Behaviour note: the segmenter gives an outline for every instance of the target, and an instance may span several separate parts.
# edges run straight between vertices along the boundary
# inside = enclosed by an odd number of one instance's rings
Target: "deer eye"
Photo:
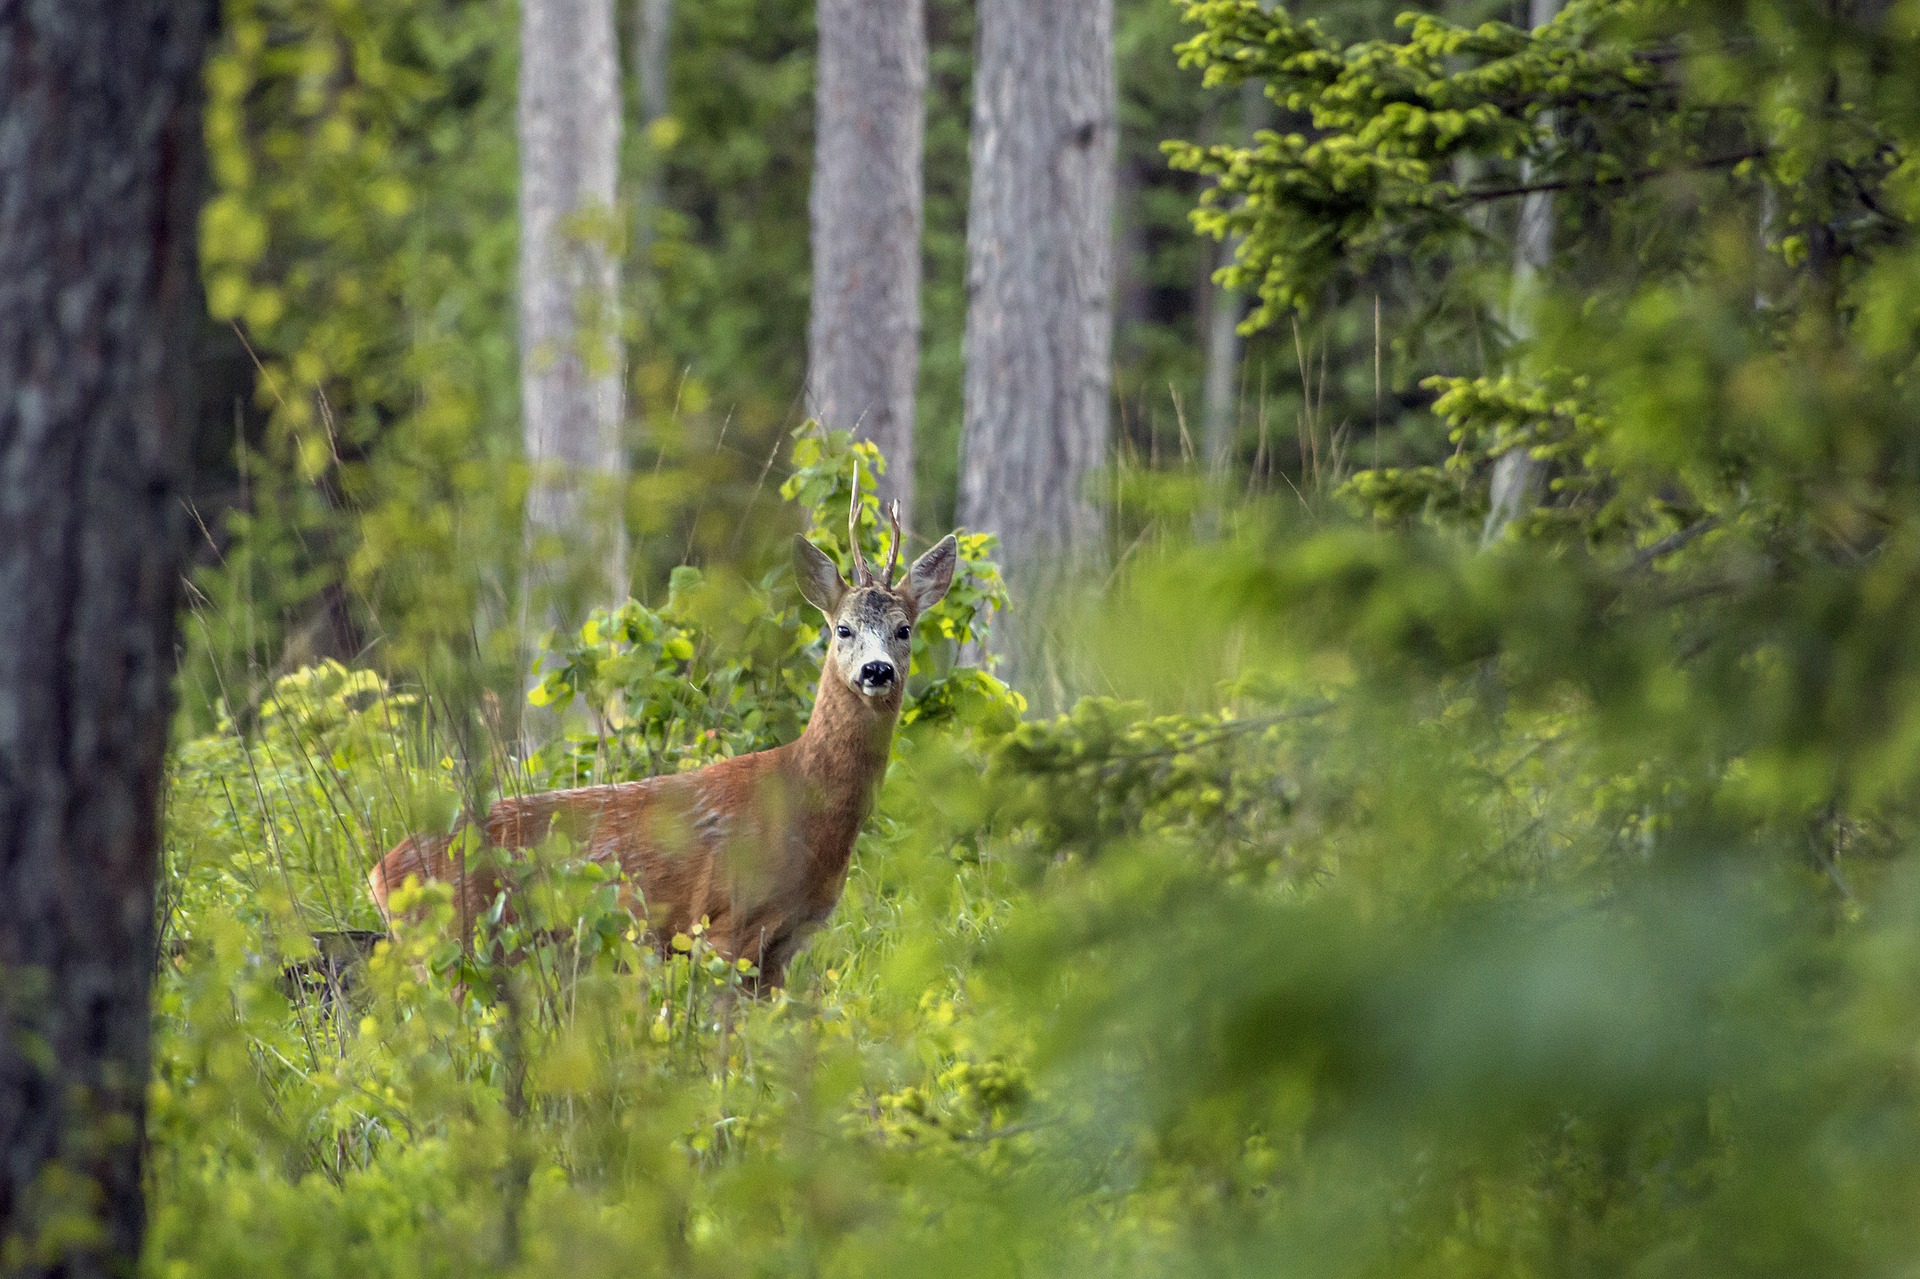
[[[896,638],[900,640],[908,640],[911,635],[911,626],[903,624],[896,630]]]
[[[836,628],[836,635],[842,639],[848,639],[852,638],[852,630],[847,625],[838,625]]]

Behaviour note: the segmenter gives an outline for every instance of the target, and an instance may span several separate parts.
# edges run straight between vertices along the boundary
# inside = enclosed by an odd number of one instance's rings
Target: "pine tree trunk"
[[[532,619],[569,620],[588,603],[625,595],[624,548],[619,489],[623,471],[616,205],[621,113],[614,0],[523,0],[519,91],[520,193],[520,336],[524,448],[531,472],[526,511],[527,570],[523,580],[523,604]]]
[[[1508,324],[1509,330],[1518,341],[1529,341],[1536,331],[1540,277],[1552,259],[1553,205],[1551,193],[1532,192],[1523,197],[1516,230]],[[1489,545],[1500,537],[1509,523],[1537,506],[1543,494],[1546,478],[1544,466],[1523,451],[1513,449],[1496,461],[1491,482],[1490,509],[1482,531],[1482,545]],[[1563,0],[1529,0],[1530,23],[1536,29],[1552,21],[1559,14]],[[1523,161],[1520,180],[1524,184],[1532,179],[1531,166]],[[1544,127],[1553,127],[1549,118]]]
[[[174,665],[175,612],[184,548],[184,480],[195,418],[190,375],[198,298],[194,258],[201,184],[200,74],[213,6],[200,0],[18,0],[0,4],[0,1259],[8,1274],[82,1276],[134,1274],[144,1225],[141,1177],[161,785]]]
[[[1245,313],[1245,300],[1240,294],[1216,286],[1208,316],[1206,359],[1203,383],[1203,450],[1209,477],[1223,478],[1233,455],[1239,404],[1239,373],[1244,344],[1237,328]],[[1250,80],[1241,87],[1239,144],[1250,145],[1256,132],[1267,122],[1268,102],[1259,82]],[[1218,265],[1223,268],[1232,263],[1240,241],[1234,239],[1222,243]],[[1272,0],[1263,0],[1263,7],[1271,8]]]
[[[1238,415],[1239,372],[1243,343],[1237,327],[1244,317],[1244,303],[1240,293],[1217,286],[1213,289],[1208,314],[1203,387],[1202,449],[1208,476],[1213,479],[1224,478],[1231,462]],[[1230,242],[1220,245],[1217,265],[1223,268],[1232,263],[1236,246]]]
[[[914,463],[914,408],[919,352],[924,123],[928,60],[922,0],[820,0],[816,112],[816,153],[811,195],[813,278],[809,334],[809,402],[811,414],[831,428],[846,428],[877,444],[889,464],[878,490],[882,499],[899,499],[905,521],[911,525]]]
[[[958,519],[964,527],[999,534],[1015,607],[1036,613],[1054,571],[1098,561],[1104,538],[1104,509],[1090,486],[1109,449],[1116,126],[1112,0],[981,0],[973,125],[963,450]],[[1007,652],[1007,635],[993,641]]]

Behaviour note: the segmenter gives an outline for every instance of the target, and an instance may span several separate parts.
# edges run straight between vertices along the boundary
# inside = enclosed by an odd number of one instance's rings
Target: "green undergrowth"
[[[999,587],[978,558],[950,607],[922,622],[920,667],[877,814],[862,837],[844,899],[774,996],[745,995],[753,974],[713,953],[698,930],[650,946],[600,870],[555,841],[515,864],[522,919],[461,947],[443,890],[417,892],[428,921],[380,948],[341,988],[289,979],[319,932],[376,925],[361,876],[402,831],[453,827],[474,771],[494,794],[684,768],[785,737],[803,720],[819,643],[781,582],[720,585],[688,574],[660,611],[629,603],[549,647],[537,697],[582,719],[524,761],[497,742],[490,774],[437,734],[433,697],[339,665],[285,675],[253,721],[180,745],[169,795],[168,938],[158,997],[149,1268],[154,1274],[1152,1274],[1877,1273],[1913,1242],[1904,1208],[1920,1185],[1912,979],[1920,970],[1920,905],[1895,812],[1826,810],[1810,828],[1765,777],[1766,740],[1720,711],[1711,769],[1690,745],[1718,690],[1687,672],[1654,678],[1662,650],[1645,634],[1613,657],[1612,676],[1680,710],[1602,713],[1576,674],[1528,679],[1528,652],[1559,650],[1579,617],[1513,605],[1564,588],[1567,566],[1386,535],[1269,525],[1249,515],[1225,542],[1152,551],[1081,617],[1093,663],[1134,697],[1085,697],[1056,719],[1032,719],[996,679],[948,661]],[[1488,633],[1501,652],[1450,668],[1413,636]],[[764,639],[763,667],[738,663],[702,609],[725,597],[724,622]]]

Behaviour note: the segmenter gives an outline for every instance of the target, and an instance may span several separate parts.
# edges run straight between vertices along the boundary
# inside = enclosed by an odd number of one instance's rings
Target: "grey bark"
[[[195,415],[189,373],[198,302],[194,256],[201,175],[200,73],[213,8],[202,0],[16,0],[0,4],[0,1256],[9,1275],[105,1276],[135,1273],[144,1225],[141,1176],[161,783],[174,663],[175,610],[185,542],[182,499]],[[101,1227],[90,1239],[58,1219],[79,1212]]]
[[[919,355],[924,123],[928,60],[922,0],[820,0],[816,111],[816,152],[810,199],[813,271],[809,335],[808,409],[823,423],[874,441],[889,463],[877,489],[883,501],[899,499],[905,522],[912,523],[915,392]]]
[[[1237,327],[1244,317],[1245,301],[1241,294],[1216,286],[1210,311],[1203,388],[1203,451],[1210,476],[1224,476],[1231,455],[1237,419],[1239,371],[1244,344]],[[1268,101],[1258,81],[1250,80],[1241,87],[1241,131],[1243,143],[1250,144],[1255,133],[1267,123]],[[1230,266],[1241,240],[1237,238],[1222,243],[1218,266]],[[1271,8],[1272,0],[1262,0],[1264,8]]]
[[[521,176],[520,335],[524,448],[531,472],[526,509],[527,565],[521,597],[534,616],[562,622],[590,600],[625,595],[624,548],[619,489],[623,471],[616,205],[621,114],[614,0],[523,0],[518,119]]]
[[[1523,198],[1516,231],[1508,323],[1509,332],[1519,341],[1531,340],[1536,330],[1540,278],[1550,262],[1552,251],[1553,215],[1552,194],[1532,191]],[[1522,450],[1511,450],[1497,459],[1492,477],[1490,507],[1482,532],[1482,545],[1491,545],[1512,521],[1538,505],[1545,490],[1545,466]],[[1563,0],[1529,0],[1529,19],[1534,30],[1549,23],[1559,14]],[[1522,160],[1521,184],[1531,181],[1531,164]],[[1543,121],[1543,128],[1552,129],[1551,117]]]
[[[1116,125],[1112,0],[981,0],[972,135],[972,185],[968,232],[968,308],[959,521],[965,527],[999,534],[1016,610],[1037,611],[1051,571],[1098,559],[1104,538],[1104,509],[1090,488],[1093,475],[1107,460],[1110,438]]]
[[[1208,475],[1217,478],[1224,476],[1230,462],[1238,410],[1238,377],[1244,343],[1237,327],[1244,317],[1244,301],[1238,292],[1222,287],[1214,288],[1208,320],[1203,387],[1202,447]],[[1220,248],[1218,265],[1223,268],[1232,262],[1236,245],[1226,242]]]
[[[1771,178],[1762,173],[1756,232],[1759,252],[1759,266],[1754,301],[1755,309],[1762,312],[1772,307],[1774,300],[1769,290],[1769,260],[1779,240],[1780,209],[1778,192]]]

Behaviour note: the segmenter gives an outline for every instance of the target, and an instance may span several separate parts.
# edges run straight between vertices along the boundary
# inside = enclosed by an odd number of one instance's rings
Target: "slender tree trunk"
[[[1772,257],[1780,236],[1780,211],[1778,190],[1770,176],[1763,171],[1760,176],[1761,182],[1757,215],[1756,237],[1758,248],[1754,305],[1756,311],[1766,311],[1774,305],[1774,299],[1770,289]]]
[[[1203,388],[1202,452],[1209,477],[1224,478],[1231,460],[1238,414],[1238,376],[1244,342],[1237,328],[1244,316],[1244,303],[1240,293],[1218,286],[1213,289],[1208,317]],[[1219,249],[1217,265],[1223,268],[1232,263],[1236,245],[1224,242]]]
[[[1535,335],[1541,278],[1551,259],[1553,236],[1553,203],[1551,193],[1531,192],[1522,199],[1515,241],[1508,328],[1517,340],[1528,341]],[[1490,509],[1482,531],[1482,544],[1487,546],[1499,538],[1509,523],[1537,506],[1545,489],[1545,467],[1522,450],[1512,450],[1497,460],[1492,478]],[[1563,0],[1529,0],[1530,24],[1536,29],[1551,22],[1560,12]],[[1521,183],[1530,181],[1531,165],[1522,161]],[[1550,118],[1542,127],[1553,128]]]
[[[531,472],[526,511],[527,563],[521,597],[531,619],[569,620],[589,601],[625,595],[624,546],[619,489],[623,471],[616,203],[621,114],[614,0],[523,0],[519,117],[521,185],[520,332],[524,447]]]
[[[816,154],[811,193],[813,277],[809,335],[809,401],[812,414],[830,427],[847,428],[877,444],[889,463],[878,489],[883,501],[897,498],[910,525],[914,466],[914,406],[919,354],[923,163],[927,52],[923,0],[820,0],[816,114]]]
[[[1114,253],[1113,232],[1116,132],[1112,0],[980,0],[973,126],[965,390],[959,518],[963,526],[1000,535],[1015,607],[1037,612],[1053,569],[1098,560],[1104,539],[1104,511],[1089,482],[1107,459],[1109,444]],[[1008,636],[993,640],[1006,653]]]
[[[194,420],[190,375],[198,293],[194,262],[201,169],[200,73],[213,8],[202,0],[15,0],[0,4],[0,1269],[11,1275],[107,1276],[135,1273],[144,1225],[141,1173],[159,836],[158,808],[174,665],[175,609],[184,548],[182,494]]]
[[[1216,285],[1209,314],[1203,394],[1203,452],[1210,477],[1223,478],[1232,455],[1238,413],[1239,371],[1244,344],[1237,328],[1244,317],[1245,301],[1239,294]],[[1259,81],[1250,80],[1241,87],[1240,120],[1241,143],[1251,144],[1254,134],[1266,124],[1268,102]],[[1221,268],[1231,264],[1240,242],[1237,238],[1222,243],[1218,263]],[[1270,8],[1273,0],[1263,0],[1263,7]]]

